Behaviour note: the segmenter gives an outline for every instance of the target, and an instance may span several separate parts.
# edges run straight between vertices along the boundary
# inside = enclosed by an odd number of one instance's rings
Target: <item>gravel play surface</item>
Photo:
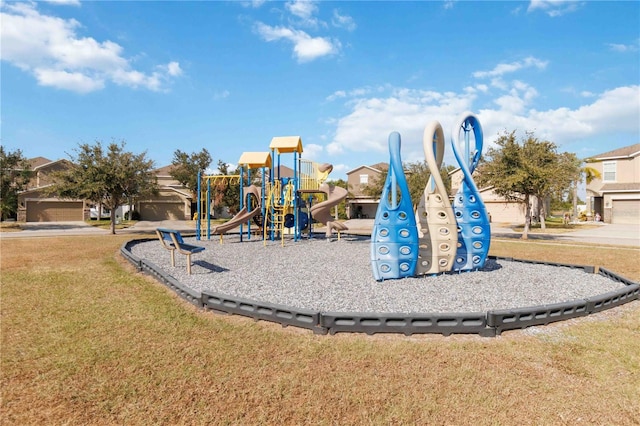
[[[328,242],[323,238],[299,241],[285,240],[285,247],[280,246],[280,241],[268,241],[265,247],[262,240],[240,241],[238,236],[230,235],[224,237],[224,244],[219,244],[218,236],[209,241],[186,237],[184,242],[207,247],[204,252],[192,255],[192,276],[186,273],[186,257],[176,252],[176,268],[170,266],[170,253],[156,240],[135,244],[131,250],[134,255],[156,264],[184,285],[198,291],[208,290],[220,294],[258,301],[327,312],[418,313],[462,313],[535,306],[588,298],[621,288],[625,285],[599,275],[586,273],[579,269],[522,263],[503,260],[489,260],[482,271],[376,282],[373,278],[370,262],[370,239],[365,237],[343,236],[341,240]]]

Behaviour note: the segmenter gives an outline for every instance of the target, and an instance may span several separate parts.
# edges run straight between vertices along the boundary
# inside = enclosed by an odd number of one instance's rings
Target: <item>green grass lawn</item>
[[[513,331],[492,339],[475,336],[315,335],[309,331],[233,316],[224,316],[197,310],[163,286],[136,271],[119,256],[119,248],[131,235],[3,240],[1,250],[1,425],[50,424],[91,425],[132,424],[321,424],[440,424],[463,425],[579,424],[640,425],[640,301],[592,316],[542,327],[536,333]],[[639,249],[518,241],[492,241],[492,254],[496,255],[604,266],[635,281],[640,280]]]

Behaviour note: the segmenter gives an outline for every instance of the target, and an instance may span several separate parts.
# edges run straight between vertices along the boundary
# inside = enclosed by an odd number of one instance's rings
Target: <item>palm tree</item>
[[[580,176],[574,181],[572,190],[573,192],[573,217],[577,219],[577,185],[583,181],[583,177],[587,185],[591,183],[595,179],[601,178],[601,173],[596,169],[587,165],[580,168]],[[585,161],[589,164],[589,158]]]

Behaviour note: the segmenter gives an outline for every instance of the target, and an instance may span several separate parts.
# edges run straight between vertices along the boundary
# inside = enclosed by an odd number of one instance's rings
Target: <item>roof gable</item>
[[[31,169],[34,169],[41,166],[52,162],[52,161],[44,157],[36,157],[28,160],[28,161],[30,165]]]
[[[355,168],[345,173],[349,175],[363,169],[367,169],[374,172],[378,173],[382,173],[384,171],[388,169],[388,164],[383,162],[379,163],[377,163],[371,166],[366,165],[362,165]]]
[[[171,171],[172,171],[175,166],[172,164],[165,166],[159,168],[154,171],[157,176],[170,176]]]
[[[617,158],[631,158],[640,155],[640,143],[620,148],[597,155],[590,158],[592,160],[601,160]]]
[[[73,164],[70,160],[64,159],[61,159],[53,161],[49,161],[34,167],[32,167],[32,170],[35,171],[51,168],[57,165],[64,165],[68,167],[72,166]],[[44,160],[48,160],[41,157],[38,158],[43,158]]]

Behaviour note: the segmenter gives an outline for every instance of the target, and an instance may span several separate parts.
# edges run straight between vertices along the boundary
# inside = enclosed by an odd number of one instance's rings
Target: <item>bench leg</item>
[[[174,267],[175,267],[175,250],[171,250],[171,266]]]
[[[188,254],[186,255],[187,259],[187,271],[190,276],[191,274],[191,260],[190,258],[191,254]]]

